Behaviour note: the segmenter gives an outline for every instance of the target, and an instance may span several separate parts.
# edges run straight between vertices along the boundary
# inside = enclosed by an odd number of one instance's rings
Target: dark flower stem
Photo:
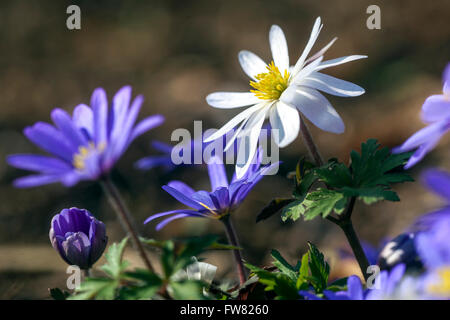
[[[369,265],[370,265],[356,233],[353,227],[353,225],[350,219],[344,221],[340,221],[338,224],[343,231],[350,245],[364,277],[367,282],[369,274],[367,273]]]
[[[314,160],[317,166],[321,166],[325,163],[324,162],[313,139],[311,134],[303,118],[303,116],[300,116],[300,132],[310,154]]]
[[[105,178],[101,180],[101,184],[106,195],[107,195],[110,205],[112,206],[116,213],[122,226],[127,233],[130,237],[135,248],[138,252],[147,269],[153,272],[154,270],[148,258],[141,242],[139,239],[139,234],[136,228],[133,220],[131,215],[122,198],[119,192],[109,177],[105,177]]]
[[[238,239],[234,228],[231,220],[231,216],[229,215],[224,216],[221,220],[224,224],[228,240],[230,244],[235,247],[240,247]],[[239,249],[233,249],[233,254],[235,261],[238,274],[240,283],[240,286],[244,284],[246,280],[246,274],[242,259],[242,257]]]
[[[326,219],[339,226],[343,231],[352,249],[354,255],[359,265],[363,275],[366,280],[368,276],[367,271],[369,264],[368,260],[365,254],[358,237],[353,227],[351,217],[356,199],[352,196],[347,206],[345,213],[340,216],[336,217],[330,215],[326,217]],[[300,130],[304,141],[316,165],[319,166],[325,164],[321,156],[309,130],[302,116],[300,116]]]

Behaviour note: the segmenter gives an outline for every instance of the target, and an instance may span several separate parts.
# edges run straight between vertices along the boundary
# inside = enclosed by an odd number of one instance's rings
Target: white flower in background
[[[172,276],[172,280],[176,280],[178,281],[186,279],[191,280],[199,280],[204,282],[209,285],[211,284],[215,276],[217,269],[214,265],[203,262],[198,262],[197,258],[192,256],[193,263],[187,266],[186,270],[180,270]]]
[[[290,144],[298,135],[300,128],[300,120],[299,111],[315,125],[325,131],[336,133],[344,133],[345,126],[341,118],[329,102],[318,90],[337,96],[348,97],[358,96],[364,93],[364,89],[352,83],[318,72],[323,69],[367,57],[362,55],[354,55],[323,61],[323,55],[334,42],[336,38],[316,54],[307,59],[310,52],[323,26],[320,17],[316,20],[306,47],[294,66],[290,66],[287,43],[282,29],[278,25],[273,25],[270,30],[269,39],[273,60],[267,65],[263,60],[253,53],[245,50],[239,53],[239,61],[244,71],[251,79],[250,84],[253,89],[248,92],[217,92],[207,95],[206,102],[214,108],[227,109],[250,106],[232,119],[216,132],[207,138],[204,142],[210,142],[222,136],[239,125],[227,147],[232,146],[235,139],[239,139],[239,143],[245,142],[245,148],[239,148],[236,167],[237,177],[242,177],[251,163],[256,151],[261,128],[265,119],[269,118],[272,129],[278,130],[278,134],[273,135],[278,147],[284,147]]]

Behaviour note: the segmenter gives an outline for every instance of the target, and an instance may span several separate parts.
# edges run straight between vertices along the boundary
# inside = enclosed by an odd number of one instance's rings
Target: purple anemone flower
[[[18,168],[37,172],[36,174],[14,180],[15,187],[24,188],[59,182],[66,186],[72,186],[81,180],[96,180],[108,173],[126,150],[132,141],[145,132],[161,124],[165,119],[160,115],[150,116],[135,125],[143,100],[143,96],[139,95],[131,102],[131,86],[125,86],[116,93],[112,102],[112,108],[108,111],[108,103],[105,91],[101,88],[96,89],[92,94],[91,105],[79,104],[74,110],[72,116],[62,109],[57,108],[52,111],[51,116],[54,125],[44,122],[38,122],[32,126],[24,129],[25,136],[32,142],[45,151],[49,152],[51,156],[31,154],[20,154],[8,156],[7,160],[10,165]]]
[[[49,234],[52,245],[58,252],[65,262],[71,265],[76,265],[83,269],[88,269],[100,258],[103,253],[107,243],[107,239],[105,225],[94,217],[90,212],[84,209],[72,208],[68,209],[64,209],[58,214],[53,217]]]
[[[215,156],[211,158],[208,164],[208,170],[211,186],[211,191],[194,191],[191,187],[180,181],[172,181],[162,187],[167,192],[177,200],[183,204],[193,209],[182,209],[159,213],[151,216],[145,220],[145,224],[155,219],[162,217],[167,217],[156,226],[156,230],[160,230],[169,223],[174,220],[187,217],[192,217],[220,219],[226,216],[238,207],[255,185],[261,180],[263,176],[270,173],[274,169],[278,167],[279,162],[261,167],[262,155],[262,150],[259,149],[252,164],[241,179],[237,179],[235,174],[230,184],[227,178],[224,165],[220,158]]]
[[[450,62],[446,68],[443,75],[443,94],[430,96],[426,100],[422,107],[422,120],[429,125],[415,133],[400,146],[393,149],[393,153],[399,153],[416,150],[405,166],[405,170],[413,166],[423,159],[425,155],[435,147],[443,135],[450,130]]]

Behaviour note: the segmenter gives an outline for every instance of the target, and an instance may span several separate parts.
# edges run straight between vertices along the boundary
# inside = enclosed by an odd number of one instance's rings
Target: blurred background
[[[93,90],[100,86],[105,88],[110,99],[122,85],[132,85],[134,95],[143,94],[146,98],[140,117],[160,113],[166,116],[165,124],[149,132],[135,142],[118,164],[113,176],[145,236],[159,239],[217,233],[225,240],[221,223],[204,219],[186,219],[174,222],[160,232],[154,231],[154,224],[141,225],[145,218],[154,213],[181,207],[160,187],[172,179],[183,180],[196,189],[210,189],[205,167],[178,169],[168,174],[159,168],[142,173],[133,168],[134,161],[156,152],[149,145],[154,138],[170,144],[170,134],[176,128],[193,129],[193,120],[203,120],[203,129],[220,127],[237,112],[232,110],[216,110],[207,105],[204,98],[210,91],[248,91],[248,79],[239,66],[237,54],[242,49],[252,50],[267,61],[271,59],[267,33],[272,24],[279,24],[286,34],[291,59],[297,59],[306,44],[315,18],[321,15],[324,26],[313,52],[324,46],[336,35],[339,39],[326,55],[327,59],[354,54],[367,54],[369,58],[326,70],[328,74],[359,84],[366,89],[366,94],[356,98],[328,97],[347,125],[343,135],[328,134],[310,127],[324,157],[336,157],[347,163],[349,152],[368,138],[377,138],[384,146],[395,147],[423,126],[418,115],[426,96],[441,93],[441,74],[450,57],[449,0],[423,1],[317,1],[313,0],[261,1],[179,1],[171,0],[149,1],[46,1],[2,0],[0,7],[0,299],[47,299],[49,287],[65,287],[65,264],[52,248],[48,239],[49,224],[53,215],[66,207],[76,206],[89,209],[95,216],[105,222],[111,242],[125,236],[98,185],[90,182],[83,182],[70,189],[57,185],[22,190],[12,188],[12,180],[27,173],[7,166],[5,159],[8,154],[38,151],[22,134],[23,128],[37,121],[49,121],[50,111],[57,106],[70,111],[79,103],[88,103]],[[317,244],[327,255],[335,276],[346,276],[359,270],[352,259],[337,263],[336,249],[346,247],[344,236],[337,227],[321,219],[283,223],[278,215],[255,225],[255,216],[272,198],[291,195],[292,183],[285,175],[294,168],[299,156],[307,154],[300,138],[279,153],[284,163],[278,175],[264,178],[234,215],[235,225],[240,236],[245,258],[253,264],[268,264],[271,248],[276,248],[291,262],[305,251],[307,239]],[[357,204],[354,215],[355,228],[362,239],[375,246],[385,239],[401,233],[417,216],[439,206],[439,200],[420,184],[420,173],[426,167],[441,167],[448,170],[450,141],[448,136],[411,172],[417,182],[395,186],[402,202],[398,203],[383,202],[369,207]],[[229,252],[214,252],[205,256],[207,262],[219,265],[218,276],[234,277]],[[66,7],[75,3],[81,7],[81,30],[66,29]],[[381,30],[370,30],[366,28],[367,6],[377,4],[381,9]],[[132,249],[127,258],[139,265]]]

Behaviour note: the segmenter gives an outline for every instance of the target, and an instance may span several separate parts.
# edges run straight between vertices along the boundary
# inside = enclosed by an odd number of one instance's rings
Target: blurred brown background
[[[47,298],[47,287],[65,287],[65,265],[51,247],[48,238],[49,223],[53,215],[65,207],[76,206],[87,208],[106,223],[111,242],[124,236],[96,183],[84,182],[70,189],[57,185],[21,190],[11,187],[12,180],[27,173],[8,167],[4,160],[9,153],[38,151],[22,135],[23,128],[39,120],[49,121],[49,113],[55,106],[71,110],[77,103],[88,103],[93,89],[102,85],[110,97],[123,85],[132,84],[135,94],[142,93],[146,98],[141,117],[159,112],[167,117],[165,124],[138,139],[120,161],[114,176],[139,224],[150,214],[181,207],[159,187],[172,179],[180,179],[199,189],[209,189],[206,168],[184,168],[167,175],[158,169],[142,173],[133,168],[134,161],[153,152],[148,143],[155,138],[170,143],[170,133],[176,128],[193,128],[193,120],[203,120],[203,128],[219,127],[234,115],[236,111],[216,110],[206,104],[204,98],[209,92],[225,90],[248,90],[248,79],[238,65],[237,54],[241,49],[249,49],[269,61],[268,31],[272,24],[279,24],[285,32],[292,61],[298,57],[307,41],[315,18],[321,15],[324,26],[314,50],[319,49],[335,36],[340,38],[326,55],[328,59],[353,54],[367,54],[370,58],[326,70],[329,74],[357,83],[366,89],[366,94],[356,98],[328,97],[348,126],[344,135],[334,135],[311,129],[325,158],[335,156],[347,162],[350,149],[358,149],[361,142],[372,136],[388,147],[397,146],[423,125],[419,118],[420,107],[427,96],[441,92],[441,73],[450,56],[449,1],[317,1],[313,0],[261,1],[174,1],[47,1],[3,0],[0,4],[0,234],[0,299]],[[271,248],[278,248],[290,261],[299,258],[309,239],[327,252],[333,265],[333,249],[345,246],[344,235],[333,225],[320,219],[310,222],[284,223],[276,216],[258,224],[254,224],[256,213],[275,196],[290,196],[291,182],[284,177],[294,166],[299,156],[307,153],[300,139],[280,152],[284,163],[279,175],[264,178],[233,217],[248,261],[254,264],[267,263]],[[417,182],[396,186],[402,203],[382,203],[369,207],[358,204],[354,215],[355,226],[361,238],[375,245],[383,238],[398,234],[419,215],[439,205],[439,201]],[[161,232],[154,232],[154,224],[141,227],[144,236],[162,239],[210,233],[222,234],[221,225],[214,221],[188,219],[172,223]],[[423,162],[412,170],[413,176],[419,180],[421,170],[432,165],[448,169],[450,140],[447,136]],[[71,4],[79,4],[82,14],[82,30],[70,32],[66,27],[66,7]],[[219,265],[218,273],[232,277],[229,252],[207,255],[207,262]],[[366,9],[372,3],[381,7],[381,30],[368,30]],[[336,275],[347,275],[357,269],[350,263],[350,269],[343,270],[344,263],[336,270]],[[135,259],[130,249],[130,259]]]

